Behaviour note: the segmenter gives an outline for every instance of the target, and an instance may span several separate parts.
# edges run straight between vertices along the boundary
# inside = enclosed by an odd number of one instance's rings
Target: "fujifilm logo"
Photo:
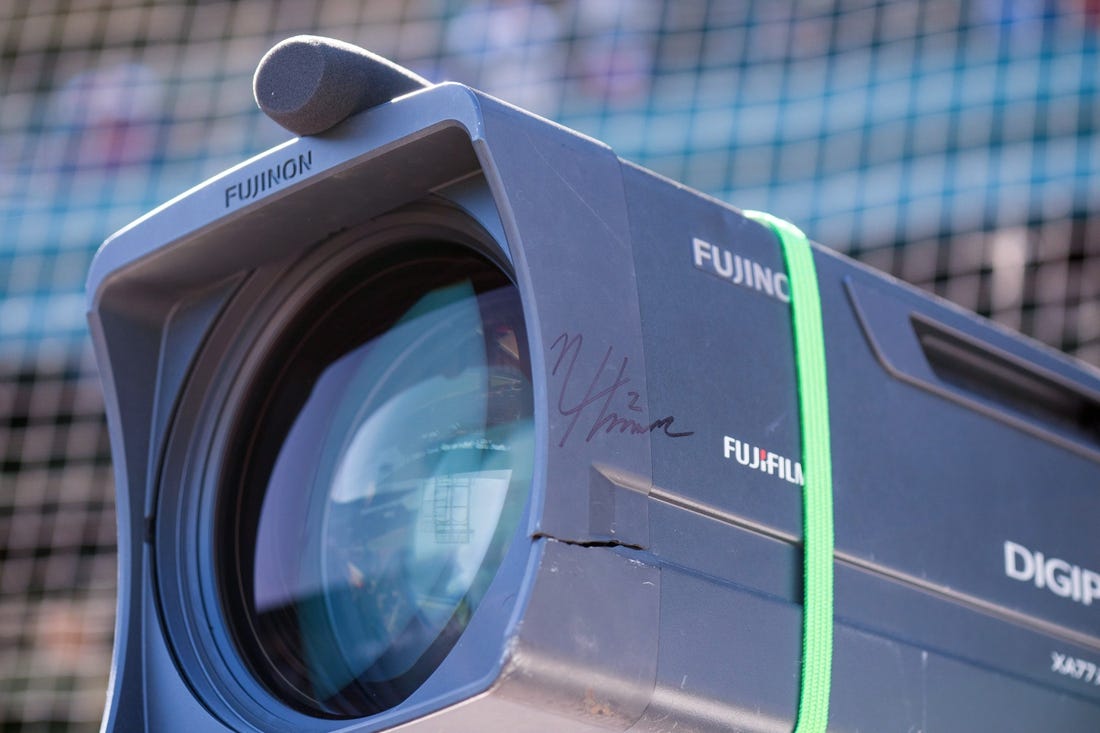
[[[696,268],[733,284],[752,289],[785,303],[790,303],[789,280],[784,272],[777,272],[752,260],[698,238],[692,238],[693,260]]]
[[[1043,553],[1032,551],[1016,542],[1004,541],[1004,570],[1006,575],[1013,580],[1033,583],[1036,588],[1046,589],[1058,596],[1069,599],[1087,606],[1100,597],[1100,573],[1079,567],[1059,558],[1046,558]]]
[[[724,436],[724,455],[726,459],[734,459],[740,464],[750,469],[754,469],[800,486],[804,484],[803,470],[800,463],[791,459],[755,446],[729,436]]]

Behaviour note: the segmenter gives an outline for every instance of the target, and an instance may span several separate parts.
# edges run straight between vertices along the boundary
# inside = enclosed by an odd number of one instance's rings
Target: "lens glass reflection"
[[[330,307],[299,342],[266,405],[280,440],[257,440],[257,467],[244,482],[264,484],[254,523],[243,521],[239,587],[248,620],[242,646],[257,674],[275,692],[306,712],[336,717],[368,715],[398,704],[423,683],[454,645],[488,589],[519,520],[530,481],[533,457],[530,373],[518,293],[496,267],[471,253],[447,253],[389,267],[355,295]],[[293,418],[276,419],[290,405],[296,406]],[[263,434],[266,420],[254,428]]]

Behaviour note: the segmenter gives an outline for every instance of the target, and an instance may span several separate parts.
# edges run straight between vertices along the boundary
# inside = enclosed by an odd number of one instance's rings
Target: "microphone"
[[[389,101],[398,96],[429,86],[430,82],[405,68],[355,45],[320,36],[300,35],[282,41],[269,50],[260,61],[254,77],[254,95],[260,109],[283,128],[302,136],[319,134],[333,127],[354,114]]]

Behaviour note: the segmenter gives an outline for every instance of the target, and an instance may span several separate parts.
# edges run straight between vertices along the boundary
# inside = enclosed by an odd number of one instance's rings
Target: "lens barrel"
[[[241,658],[268,691],[301,713],[328,718],[361,717],[381,712],[404,701],[433,673],[462,634],[496,573],[525,506],[533,465],[531,370],[519,292],[499,266],[469,247],[445,241],[402,242],[364,258],[318,289],[280,331],[262,367],[252,376],[234,424],[222,478],[214,520],[223,611]]]

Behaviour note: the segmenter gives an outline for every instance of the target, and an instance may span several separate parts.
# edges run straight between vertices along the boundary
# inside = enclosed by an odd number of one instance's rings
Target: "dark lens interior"
[[[487,590],[522,513],[532,472],[532,397],[526,337],[518,291],[498,267],[463,246],[434,243],[408,244],[349,269],[309,303],[280,337],[241,414],[224,482],[217,529],[230,570],[221,577],[226,612],[243,657],[265,687],[302,712],[328,717],[374,715],[403,701],[427,679],[455,644]]]

